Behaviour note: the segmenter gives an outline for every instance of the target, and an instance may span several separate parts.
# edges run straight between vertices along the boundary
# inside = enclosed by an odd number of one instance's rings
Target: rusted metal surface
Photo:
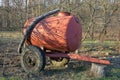
[[[53,57],[64,57],[72,59],[86,61],[96,63],[108,65],[110,65],[110,61],[106,60],[102,60],[97,58],[93,58],[88,56],[82,56],[79,54],[69,53],[71,54],[59,53],[55,52],[54,54],[50,53],[46,53],[46,56]]]
[[[45,19],[41,21],[37,24],[33,30],[31,35],[29,39],[29,40],[33,46],[34,45],[40,47],[44,47],[51,50],[63,51],[67,51],[69,52],[74,51],[79,48],[80,42],[81,44],[82,33],[82,29],[79,21],[77,17],[73,15],[70,15],[70,13],[64,14],[62,13],[64,12],[62,12],[57,15],[58,16],[53,16]],[[34,18],[27,20],[24,26],[24,33],[26,32],[26,28],[30,26],[29,25],[34,21]]]
[[[60,12],[56,15],[58,16],[53,16],[46,18],[42,20],[41,19],[39,20],[35,20],[35,18],[34,18],[27,20],[24,26],[23,31],[24,34],[29,31],[30,33],[28,33],[29,35],[29,39],[28,37],[26,41],[29,41],[29,43],[38,47],[44,47],[44,48],[49,50],[60,51],[61,53],[54,52],[54,55],[52,52],[48,54],[47,52],[46,55],[46,56],[53,57],[64,57],[72,59],[80,60],[96,63],[104,64],[109,65],[110,63],[110,62],[106,60],[102,60],[95,58],[94,58],[87,56],[82,56],[78,54],[72,54],[74,53],[66,54],[61,52],[70,52],[74,51],[79,48],[81,42],[82,36],[82,28],[80,23],[77,17],[68,12]],[[35,21],[38,21],[36,22],[35,23],[34,25],[33,22]],[[31,26],[31,24],[33,24],[32,27]],[[30,27],[31,27],[30,31],[29,28]]]
[[[54,9],[56,10],[50,11],[47,13],[40,16],[36,18],[34,18],[34,19],[27,27],[25,33],[24,31],[24,35],[23,39],[22,39],[20,44],[19,45],[18,49],[18,53],[21,53],[22,52],[22,48],[26,40],[29,39],[34,28],[34,26],[35,28],[38,22],[39,24],[39,22],[47,17],[60,11],[59,9]]]

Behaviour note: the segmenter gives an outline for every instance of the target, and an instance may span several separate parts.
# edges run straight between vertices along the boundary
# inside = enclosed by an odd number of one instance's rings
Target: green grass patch
[[[0,77],[0,80],[24,80],[19,77]]]
[[[22,32],[14,31],[16,32],[12,31],[11,32],[9,31],[0,31],[0,38],[11,38],[15,39],[23,37],[22,36]]]

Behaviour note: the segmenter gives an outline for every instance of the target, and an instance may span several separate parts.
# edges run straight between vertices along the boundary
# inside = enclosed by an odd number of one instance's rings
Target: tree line
[[[0,5],[0,31],[20,31],[23,26],[25,21],[30,18],[39,16],[51,10],[58,8],[60,8],[61,11],[67,11],[78,16],[80,20],[83,30],[83,40],[87,38],[88,39],[96,40],[97,39],[102,40],[106,39],[113,40],[120,40],[120,27],[119,29],[120,21],[120,0],[1,0]]]

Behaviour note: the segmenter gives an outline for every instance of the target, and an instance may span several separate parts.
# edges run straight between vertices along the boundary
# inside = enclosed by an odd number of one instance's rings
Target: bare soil
[[[21,69],[20,62],[20,54],[17,53],[17,51],[18,43],[13,41],[14,42],[9,42],[5,43],[7,42],[2,42],[0,45],[0,69],[1,73],[0,71],[0,76],[6,76],[17,75],[21,75],[22,67]]]
[[[70,75],[74,74],[73,75],[75,74],[73,73],[77,73],[79,72],[78,69],[81,71],[85,71],[87,68],[84,67],[83,69],[83,65],[87,65],[80,62],[76,61],[75,63],[71,61],[72,62],[68,65],[69,67],[70,68],[66,67],[58,67],[58,68],[51,66],[48,62],[45,69],[45,71],[41,72],[39,73],[41,74],[32,75],[34,74],[28,74],[25,72],[24,71],[21,66],[20,61],[20,55],[17,51],[17,50],[19,43],[19,42],[14,40],[10,41],[2,40],[0,42],[0,77],[4,77],[4,78],[8,79],[12,77],[17,77],[18,80],[50,80],[48,79],[54,80],[59,79],[57,80],[65,79],[65,80],[69,79],[71,80],[69,76]],[[68,73],[65,77],[64,74],[65,74]],[[88,66],[88,63],[87,64]]]
[[[34,74],[28,74],[25,72],[24,71],[22,67],[21,68],[20,59],[20,55],[17,51],[18,45],[19,45],[19,41],[15,40],[0,40],[0,77],[3,77],[7,79],[11,79],[9,78],[14,77],[16,78],[14,80],[42,80],[73,80],[73,79],[77,80],[81,79],[82,80],[92,80],[92,76],[90,79],[89,76],[90,78],[89,72],[91,64],[87,62],[79,61],[70,61],[70,64],[69,62],[68,67],[62,67],[56,68],[52,66],[47,63],[47,65],[45,69],[45,71],[41,72],[39,73],[41,74],[32,75]],[[116,72],[116,70],[116,69],[113,69],[115,72],[113,73],[108,74],[108,78],[109,77],[113,75],[117,75],[117,79],[119,79],[120,78],[119,74],[120,70],[120,65],[117,65],[119,66],[117,68],[118,72]],[[111,78],[114,79],[114,78],[115,77]],[[88,53],[87,51],[86,54]],[[119,63],[117,64],[120,64],[120,63]]]

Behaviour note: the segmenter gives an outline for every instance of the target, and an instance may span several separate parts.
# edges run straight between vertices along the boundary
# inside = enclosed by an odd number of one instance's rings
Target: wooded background
[[[61,11],[67,11],[72,13],[73,14],[78,16],[80,20],[83,30],[83,41],[84,39],[95,40],[101,40],[101,41],[105,40],[109,40],[120,41],[120,0],[0,0],[0,31],[21,31],[24,24],[26,20],[30,18],[39,16],[51,10],[58,8],[60,8]]]

